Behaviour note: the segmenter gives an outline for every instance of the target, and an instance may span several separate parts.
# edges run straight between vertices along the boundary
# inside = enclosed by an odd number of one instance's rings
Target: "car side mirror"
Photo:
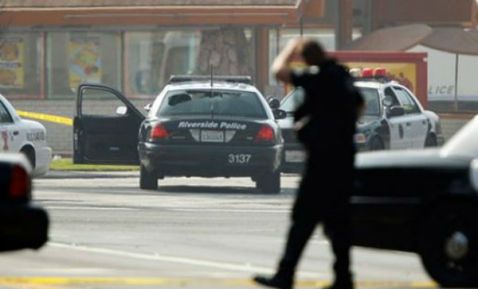
[[[285,119],[287,116],[287,112],[281,109],[274,109],[273,112],[275,119]]]
[[[144,106],[144,110],[147,112],[149,112],[150,111],[152,107],[152,103],[148,103],[148,104]]]
[[[405,111],[403,107],[401,106],[392,106],[388,112],[387,115],[390,117],[396,117],[405,115]]]
[[[274,97],[270,97],[268,100],[268,105],[269,103],[270,108],[274,110],[279,109],[280,105],[280,103],[279,99],[278,99]]]
[[[124,116],[126,115],[128,110],[126,106],[120,106],[116,108],[116,115],[120,116]]]
[[[385,97],[382,102],[384,106],[389,107],[391,107],[393,104],[393,100],[389,97]]]

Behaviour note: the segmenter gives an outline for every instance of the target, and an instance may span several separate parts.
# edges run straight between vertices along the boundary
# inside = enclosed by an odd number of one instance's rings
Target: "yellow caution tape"
[[[18,115],[25,118],[40,120],[71,126],[73,125],[73,122],[72,118],[48,114],[32,112],[24,111],[17,110]]]

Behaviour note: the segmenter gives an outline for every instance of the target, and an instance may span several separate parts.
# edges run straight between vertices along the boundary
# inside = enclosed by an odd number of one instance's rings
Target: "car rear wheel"
[[[22,148],[20,152],[25,155],[32,169],[35,169],[36,164],[35,155],[35,151],[30,147],[24,147],[26,148]]]
[[[269,194],[279,194],[280,192],[280,171],[278,170],[276,171],[271,173],[267,173],[257,178],[256,183],[256,187],[264,193]]]
[[[158,181],[156,176],[154,173],[150,172],[142,165],[140,167],[140,188],[146,190],[157,190],[158,188]]]
[[[476,218],[476,208],[468,205],[460,204],[441,205],[432,211],[424,222],[419,239],[419,251],[424,267],[431,277],[441,285],[445,287],[478,287],[478,221]]]

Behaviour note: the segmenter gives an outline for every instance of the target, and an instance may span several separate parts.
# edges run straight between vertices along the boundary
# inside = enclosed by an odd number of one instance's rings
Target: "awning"
[[[456,54],[478,55],[478,30],[466,30],[462,28],[456,28],[437,28],[433,30],[433,33],[421,41],[420,44],[431,48]]]
[[[404,51],[416,45],[433,33],[433,29],[427,25],[419,24],[408,25],[379,29],[356,40],[347,45],[344,50],[380,51]]]
[[[434,49],[457,54],[478,55],[478,30],[464,29],[459,27],[441,28],[432,28],[426,25],[418,24],[414,25],[408,25],[377,30],[354,41],[347,46],[344,50],[373,51],[405,51],[417,45],[423,45]]]
[[[151,25],[172,26],[223,25],[272,25],[297,24],[301,15],[314,3],[313,8],[318,18],[324,14],[325,0],[306,1],[302,0],[155,0],[25,0],[6,0],[2,5],[0,16],[0,25],[7,26],[41,26],[108,25]]]

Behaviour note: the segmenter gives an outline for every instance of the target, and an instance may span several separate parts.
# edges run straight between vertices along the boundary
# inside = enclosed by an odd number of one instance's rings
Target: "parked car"
[[[32,168],[32,176],[38,176],[43,175],[48,172],[51,160],[52,151],[50,147],[48,147],[46,140],[46,129],[42,124],[36,121],[29,120],[25,120],[19,117],[14,108],[6,98],[0,95],[0,152],[20,152],[26,156]]]
[[[74,163],[138,163],[139,155],[140,173],[140,188],[157,190],[159,179],[169,176],[236,177],[251,177],[256,183],[257,188],[266,193],[280,193],[280,170],[283,146],[283,140],[274,113],[262,95],[250,82],[249,78],[227,77],[186,77],[173,77],[151,105],[148,105],[149,113],[146,117],[116,90],[100,85],[85,84],[80,86],[78,91],[77,114],[74,120]],[[95,116],[84,113],[82,109],[85,98],[100,93],[107,94],[120,100],[124,106],[119,108],[117,116]],[[277,117],[285,117],[285,112],[276,110]]]
[[[352,199],[354,238],[354,245],[412,252],[419,254],[426,270],[434,280],[444,287],[478,287],[478,219],[476,215],[478,208],[478,117],[475,117],[442,147],[417,150],[397,151],[366,152],[358,154],[356,160],[357,180]]]
[[[48,228],[49,222],[47,212],[39,207],[32,205],[31,169],[29,162],[23,154],[4,153],[0,153],[0,252],[30,248],[31,249],[37,249],[43,246],[46,242],[48,238]]]
[[[372,78],[356,81],[355,85],[361,92],[366,103],[366,109],[363,116],[359,120],[357,124],[357,132],[355,136],[355,141],[358,151],[364,151],[390,149],[408,149],[438,146],[443,145],[444,139],[442,134],[439,116],[432,111],[424,110],[414,94],[404,86],[396,82]],[[284,157],[282,171],[287,172],[300,172],[304,162],[304,152],[302,146],[297,140],[293,126],[293,112],[303,99],[303,92],[300,88],[293,91],[282,99],[280,109],[287,112],[287,118],[278,121],[285,139],[284,150]]]

